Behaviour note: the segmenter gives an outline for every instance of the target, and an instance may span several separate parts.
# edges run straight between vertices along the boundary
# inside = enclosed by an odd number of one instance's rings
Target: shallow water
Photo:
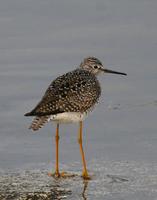
[[[7,199],[74,199],[113,199],[141,199],[146,200],[151,199],[155,199],[157,194],[157,165],[153,163],[140,162],[126,161],[101,161],[98,159],[90,162],[90,169],[92,172],[92,180],[88,181],[83,180],[77,172],[78,164],[63,166],[66,171],[69,171],[73,166],[76,170],[72,172],[78,176],[71,178],[64,179],[64,178],[59,179],[55,179],[47,175],[47,170],[45,170],[46,167],[42,164],[38,165],[38,170],[33,169],[32,166],[26,170],[16,170],[16,172],[7,171],[1,171],[0,176],[0,182],[1,186],[0,191],[0,199],[6,198]]]
[[[67,198],[72,199],[124,199],[154,199],[157,194],[155,187],[157,183],[156,177],[157,155],[157,127],[156,123],[157,115],[157,59],[156,55],[157,49],[157,2],[153,0],[126,1],[122,0],[104,1],[85,1],[74,2],[70,0],[65,2],[36,0],[32,1],[18,0],[0,1],[0,121],[0,155],[1,185],[5,185],[6,179],[2,176],[17,178],[18,185],[21,180],[28,181],[28,188],[33,177],[37,175],[36,181],[42,185],[50,181],[45,173],[55,166],[55,144],[54,140],[55,130],[55,125],[48,124],[36,134],[27,129],[32,119],[22,116],[35,106],[52,80],[60,74],[73,69],[78,66],[83,58],[90,55],[98,57],[108,68],[119,71],[126,72],[129,76],[108,75],[100,77],[103,93],[99,104],[94,111],[84,123],[84,143],[88,164],[91,174],[94,174],[94,179],[88,183],[85,198],[81,196],[84,185],[79,176],[74,180],[62,180],[61,189],[70,191]],[[77,140],[77,132],[78,124],[74,125],[61,125],[60,156],[61,168],[76,173],[81,173],[81,162]],[[115,181],[115,177],[125,178],[129,181],[119,181],[113,184],[111,179]],[[25,176],[26,171],[29,171],[29,177]]]

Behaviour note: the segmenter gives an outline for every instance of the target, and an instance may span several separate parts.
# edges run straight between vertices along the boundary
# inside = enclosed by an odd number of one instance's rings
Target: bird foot
[[[58,173],[60,172],[56,172],[54,173],[48,173],[48,176],[56,178],[72,178],[78,175],[75,174],[72,174],[65,172]]]
[[[83,171],[82,176],[83,179],[87,180],[91,180],[92,179],[91,176],[89,176],[87,171]]]

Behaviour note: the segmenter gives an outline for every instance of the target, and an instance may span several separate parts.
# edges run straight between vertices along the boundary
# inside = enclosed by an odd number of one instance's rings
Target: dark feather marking
[[[38,116],[36,117],[35,117],[33,121],[32,122],[32,123],[29,128],[29,129],[33,129],[31,130],[36,131],[44,126],[44,125],[48,120],[50,116],[40,116],[42,117]]]

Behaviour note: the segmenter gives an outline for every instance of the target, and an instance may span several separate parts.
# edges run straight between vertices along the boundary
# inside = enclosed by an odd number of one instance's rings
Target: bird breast
[[[60,113],[55,115],[51,115],[49,119],[49,121],[54,121],[58,123],[73,123],[81,121],[83,121],[87,115],[87,114],[86,112],[82,113],[78,112],[63,112],[65,113]]]

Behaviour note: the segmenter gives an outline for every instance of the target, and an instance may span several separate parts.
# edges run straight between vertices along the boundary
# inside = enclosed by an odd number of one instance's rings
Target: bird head
[[[83,62],[81,62],[80,66],[81,68],[90,72],[93,74],[97,75],[103,72],[104,73],[110,73],[124,75],[128,75],[125,73],[119,72],[111,70],[104,68],[104,67],[100,60],[94,57],[88,57],[84,59]]]

